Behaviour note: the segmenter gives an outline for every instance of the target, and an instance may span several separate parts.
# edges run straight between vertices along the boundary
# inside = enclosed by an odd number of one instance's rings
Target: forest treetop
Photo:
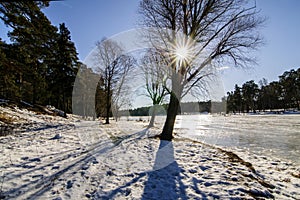
[[[296,70],[293,69],[285,72],[279,76],[279,81],[273,81],[269,83],[265,78],[261,79],[258,84],[251,80],[244,83],[241,87],[236,84],[234,89],[235,90],[227,93],[227,112],[231,112],[235,113],[238,112],[261,111],[279,109],[300,109],[300,67]]]

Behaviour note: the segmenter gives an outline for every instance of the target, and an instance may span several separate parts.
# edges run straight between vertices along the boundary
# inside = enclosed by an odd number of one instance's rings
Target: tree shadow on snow
[[[178,165],[176,161],[174,156],[174,152],[173,143],[170,141],[161,140],[159,148],[156,154],[155,162],[153,167],[153,171],[148,172],[148,179],[145,184],[144,191],[142,197],[143,200],[154,199],[158,199],[156,198],[163,199],[187,199],[185,188],[186,188],[181,179],[181,175],[182,169]]]
[[[152,171],[144,172],[140,173],[130,181],[123,185],[105,194],[96,193],[94,197],[97,199],[112,199],[119,194],[127,196],[131,193],[130,186],[136,183],[145,176],[149,176],[147,180],[144,184],[145,185],[141,200],[158,199],[188,199],[185,189],[186,187],[181,180],[181,172],[183,171],[178,165],[174,157],[174,150],[172,142],[168,141],[161,140],[160,143],[159,148],[156,153],[155,162]]]

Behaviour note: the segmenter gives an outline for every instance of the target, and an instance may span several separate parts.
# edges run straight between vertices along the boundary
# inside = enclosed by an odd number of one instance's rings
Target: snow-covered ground
[[[278,130],[272,126],[272,119],[249,119],[241,117],[187,116],[178,116],[175,128],[175,139],[171,142],[161,141],[152,136],[157,135],[160,131],[161,124],[157,124],[156,128],[146,129],[148,121],[137,121],[138,118],[125,118],[117,123],[113,122],[109,125],[101,125],[99,121],[85,121],[71,115],[68,119],[44,115],[40,115],[20,109],[14,110],[0,107],[0,111],[15,118],[17,128],[14,134],[0,137],[0,197],[6,199],[152,199],[253,199],[257,198],[300,199],[300,173],[299,164],[288,161],[272,154],[264,154],[264,151],[251,150],[251,145],[247,147],[221,144],[221,142],[214,142],[209,141],[225,141],[231,137],[237,137],[239,130],[244,133],[248,127],[250,135],[256,123],[263,125],[261,129],[266,130],[273,127],[272,132],[287,133],[283,130],[291,129],[290,125],[280,119],[280,123],[285,126]],[[219,136],[216,130],[222,130],[225,135]],[[210,145],[206,143],[216,144],[222,148]],[[299,139],[299,133],[292,138]],[[262,131],[257,134],[262,134],[267,131]],[[288,122],[294,121],[292,117]]]

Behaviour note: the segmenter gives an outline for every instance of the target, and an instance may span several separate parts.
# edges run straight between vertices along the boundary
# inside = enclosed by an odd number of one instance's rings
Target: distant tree
[[[236,83],[235,88],[233,95],[234,106],[235,110],[239,112],[240,113],[243,109],[243,100],[241,92],[241,89]]]
[[[255,112],[257,99],[259,90],[258,85],[252,80],[250,81],[248,81],[242,85],[242,95],[245,107],[247,113],[251,110]]]
[[[109,124],[109,119],[112,108],[113,103],[118,103],[117,101],[113,102],[113,100],[117,100],[113,97],[120,97],[117,95],[121,95],[126,78],[128,78],[130,74],[129,73],[134,64],[134,60],[132,57],[122,54],[124,53],[122,49],[116,42],[109,40],[102,40],[101,42],[97,42],[96,46],[95,61],[95,65],[97,66],[97,70],[100,72],[100,76],[103,78],[105,95],[106,97],[106,124]]]
[[[105,116],[106,112],[106,100],[105,96],[104,81],[101,75],[96,88],[95,103],[96,117],[98,117]],[[99,78],[99,75],[96,76]]]
[[[264,111],[266,109],[270,108],[270,104],[269,100],[270,102],[268,87],[267,88],[268,84],[268,83],[267,79],[263,78],[263,79],[259,81],[259,85],[260,87],[258,95],[257,103],[257,107],[259,110],[263,110]]]
[[[284,107],[284,104],[283,99],[284,99],[282,91],[282,86],[276,81],[272,81],[267,87],[268,94],[270,103],[270,109],[280,109]]]
[[[294,108],[299,106],[298,102],[299,100],[298,94],[297,94],[299,86],[299,85],[296,84],[299,83],[299,75],[293,68],[292,70],[284,72],[280,77],[279,75],[279,83],[282,87],[282,93],[284,105],[284,108]]]
[[[147,94],[145,95],[147,96],[151,99],[153,107],[150,109],[151,113],[151,118],[148,127],[149,128],[154,126],[155,117],[156,115],[156,111],[159,105],[163,103],[164,99],[168,93],[166,86],[166,65],[165,60],[162,55],[158,52],[154,50],[148,50],[142,59],[141,64],[141,69],[143,73],[145,80],[145,86]]]
[[[263,78],[263,79],[259,81],[259,85],[261,88],[268,85],[268,82],[266,78]]]
[[[227,112],[231,112],[230,111],[234,113],[239,112],[239,113],[244,111],[244,102],[242,94],[242,88],[235,84],[234,91],[232,92],[227,92]]]
[[[246,54],[252,49],[256,49],[261,40],[257,30],[264,20],[258,17],[256,8],[249,6],[246,1],[228,0],[206,0],[202,1],[198,0],[142,0],[140,4],[140,10],[143,17],[143,24],[149,27],[162,28],[167,28],[175,31],[168,35],[164,34],[159,36],[169,45],[165,50],[170,69],[171,93],[166,120],[160,138],[164,140],[171,140],[175,121],[182,95],[194,88],[203,78],[201,73],[204,69],[212,64],[229,62],[236,66],[246,66],[248,62],[254,61]],[[179,31],[184,35],[181,39],[175,37]],[[201,62],[197,59],[198,55],[203,55]]]
[[[234,104],[234,96],[232,90],[231,92],[227,92],[226,104],[227,108],[227,113],[231,112],[235,113],[236,112],[236,108]]]
[[[139,107],[141,108],[130,109],[129,112],[131,116],[147,116],[149,112],[150,108],[151,107]]]
[[[296,78],[297,76],[295,83],[295,90],[296,102],[298,110],[300,110],[300,68],[298,68],[296,72]]]

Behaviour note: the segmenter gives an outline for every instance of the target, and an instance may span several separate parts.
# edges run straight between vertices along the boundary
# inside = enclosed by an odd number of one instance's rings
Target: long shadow
[[[18,173],[16,176],[20,177],[21,176],[32,173],[32,172],[44,169],[46,167],[50,167],[55,165],[56,163],[61,162],[71,157],[75,157],[83,153],[80,150],[79,152],[80,148],[75,148],[73,149],[64,151],[48,154],[42,155],[44,156],[36,157],[42,160],[45,158],[50,157],[52,156],[55,157],[52,161],[48,163],[43,165],[39,165],[39,167],[32,167],[32,168],[29,166],[35,166],[37,160],[34,159],[36,158],[31,159],[28,158],[30,157],[24,157],[20,159],[23,160],[24,160],[24,162],[20,162],[17,164],[12,164],[8,166],[5,166],[6,168],[13,167],[27,168],[32,170],[26,170],[28,171]],[[6,177],[6,181],[13,179],[13,177],[9,178],[6,176],[9,176],[11,174],[16,174],[15,170],[4,174]]]
[[[113,190],[100,195],[96,193],[95,199],[112,199],[119,194],[122,194],[126,196],[130,194],[130,186],[136,183],[145,176],[148,176],[141,199],[143,200],[160,199],[188,199],[185,189],[186,187],[181,180],[181,175],[180,175],[183,170],[179,167],[174,157],[174,150],[172,142],[168,141],[161,140],[160,143],[159,148],[156,153],[156,157],[154,165],[151,171],[146,172],[142,172],[125,184],[120,186]]]
[[[14,188],[9,189],[8,191],[4,191],[2,195],[9,197],[11,193],[17,194],[21,194],[25,195],[30,192],[35,191],[26,199],[34,199],[39,197],[46,192],[50,190],[54,186],[54,181],[63,175],[72,170],[77,172],[84,168],[87,169],[86,166],[90,166],[88,165],[95,160],[95,156],[98,156],[108,151],[114,147],[113,145],[103,147],[100,145],[95,147],[85,152],[80,156],[72,161],[68,164],[63,166],[63,168],[59,170],[54,172],[48,176],[42,176],[42,178],[37,180],[29,181],[29,182]],[[42,166],[38,168],[34,168],[31,170],[17,174],[15,176],[20,177],[23,175],[31,172],[34,174],[35,171],[41,170],[45,167],[49,166],[53,166],[54,163],[61,161],[61,158],[52,162]],[[67,159],[72,156],[70,154],[62,159],[63,160]]]
[[[188,199],[185,189],[187,187],[182,183],[180,174],[182,170],[178,165],[174,157],[174,152],[173,143],[170,141],[161,140],[159,148],[156,154],[155,162],[153,167],[153,171],[148,173],[148,179],[145,185],[144,191],[141,199],[144,200],[155,199],[159,198],[160,199]]]
[[[124,140],[128,138],[132,137],[136,135],[141,135],[145,134],[146,129],[145,129],[141,131],[133,134],[128,137],[124,138],[121,138],[116,144],[115,141],[107,140],[106,142],[106,140],[101,142],[101,143],[96,142],[98,143],[91,144],[87,150],[83,150],[79,147],[72,149],[49,154],[46,154],[42,156],[37,157],[41,160],[48,157],[53,156],[55,157],[49,162],[45,164],[40,165],[37,167],[35,167],[37,161],[33,160],[32,160],[28,157],[20,158],[25,161],[24,162],[20,162],[17,164],[13,164],[9,166],[6,168],[13,167],[28,168],[29,170],[21,172],[16,174],[17,173],[14,171],[5,173],[4,175],[7,176],[11,174],[15,174],[16,175],[5,179],[7,182],[15,177],[20,177],[34,172],[39,170],[43,170],[45,167],[49,167],[53,166],[58,163],[62,162],[70,158],[71,157],[77,157],[84,154],[90,154],[90,156],[93,156],[93,154],[102,154],[106,152],[107,150],[111,148],[112,147],[106,148],[102,148],[106,146],[107,146],[112,143],[113,143],[113,147],[117,146]]]
[[[49,163],[43,164],[38,167],[34,167],[31,169],[24,172],[14,173],[15,177],[20,177],[24,175],[33,173],[34,175],[36,171],[41,171],[46,167],[53,166],[58,163],[66,160],[70,158],[75,156],[76,158],[66,165],[62,166],[63,168],[56,171],[48,176],[42,176],[42,179],[34,180],[28,182],[18,186],[19,187],[12,188],[7,191],[2,191],[3,195],[9,197],[12,193],[16,194],[17,193],[21,193],[25,195],[30,192],[35,191],[27,198],[31,199],[39,197],[43,194],[51,189],[55,183],[53,182],[63,175],[72,170],[74,171],[78,171],[84,168],[90,164],[88,163],[94,162],[96,157],[104,154],[120,144],[124,140],[130,139],[133,137],[139,136],[137,138],[141,137],[145,134],[145,130],[143,130],[129,136],[129,137],[124,138],[116,143],[112,141],[108,140],[101,143],[97,143],[93,145],[85,151],[68,153],[70,152],[65,151],[66,155],[59,156],[53,160]]]

